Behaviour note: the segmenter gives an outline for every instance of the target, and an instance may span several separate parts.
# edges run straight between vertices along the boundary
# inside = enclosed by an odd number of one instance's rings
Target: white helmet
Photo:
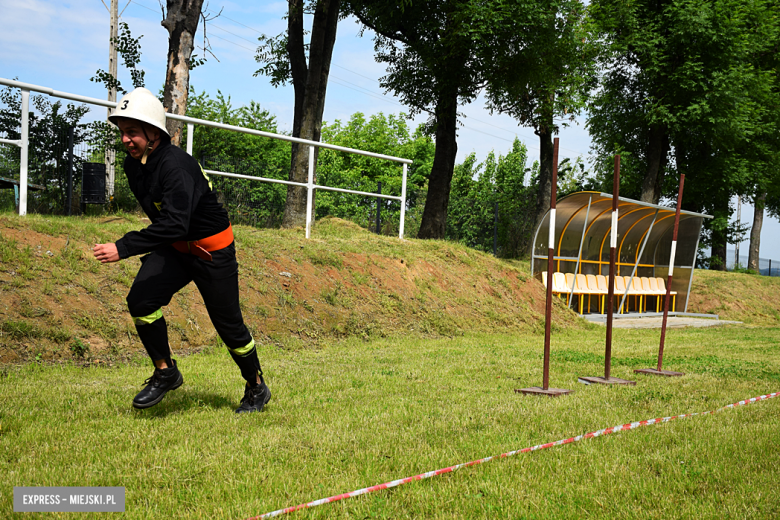
[[[122,97],[116,108],[108,119],[115,125],[118,118],[129,118],[147,123],[159,129],[167,135],[169,135],[166,125],[165,109],[160,101],[156,98],[152,92],[145,88],[139,87]]]

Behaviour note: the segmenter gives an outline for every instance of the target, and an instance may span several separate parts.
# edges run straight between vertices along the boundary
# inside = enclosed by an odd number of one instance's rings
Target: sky
[[[0,76],[71,93],[106,99],[106,90],[101,84],[89,81],[98,69],[108,70],[109,13],[101,0],[52,1],[48,0],[0,0]],[[206,12],[212,16],[222,13],[207,23],[206,30],[211,50],[215,56],[206,55],[208,62],[192,71],[189,83],[199,92],[205,91],[213,97],[219,91],[231,97],[234,106],[246,105],[253,100],[276,116],[279,130],[289,131],[292,127],[294,91],[291,86],[274,88],[266,76],[253,76],[259,65],[255,60],[258,37],[263,34],[274,36],[285,30],[286,1],[254,1],[206,0]],[[360,28],[353,17],[339,23],[332,62],[324,114],[324,121],[347,120],[357,111],[366,114],[407,112],[399,100],[381,89],[378,80],[385,72],[385,66],[375,62],[371,34],[359,35]],[[462,125],[458,134],[458,163],[474,152],[480,162],[492,151],[505,156],[516,136],[529,148],[529,164],[539,156],[538,139],[531,128],[520,127],[511,117],[489,113],[482,97],[460,108]],[[156,93],[162,86],[165,77],[168,33],[160,24],[162,17],[160,4],[155,0],[119,0],[120,20],[128,24],[134,37],[141,36],[141,68],[145,70],[146,87]],[[577,123],[560,131],[560,159],[581,157],[587,161],[590,145],[590,138],[581,116]],[[760,257],[780,260],[780,222],[766,215],[762,233]],[[753,209],[749,204],[742,204],[742,222],[751,225]],[[196,37],[196,55],[204,57],[202,23]],[[127,89],[132,83],[120,60],[119,79]],[[424,121],[426,115],[418,115],[410,125],[411,129]],[[95,108],[93,117],[102,117],[104,110]],[[749,245],[747,240],[739,246],[744,255]]]

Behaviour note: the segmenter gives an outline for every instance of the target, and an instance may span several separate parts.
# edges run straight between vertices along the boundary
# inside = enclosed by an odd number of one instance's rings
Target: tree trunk
[[[659,125],[651,125],[647,153],[647,170],[643,181],[640,198],[640,201],[656,204],[659,204],[667,160],[667,156],[670,148],[669,141],[669,137],[664,127]]]
[[[765,204],[767,193],[765,191],[754,200],[754,217],[751,231],[748,258],[748,268],[757,272],[759,271],[759,260],[760,238],[763,221]]]
[[[293,129],[293,136],[315,141],[320,141],[323,114],[330,66],[337,28],[340,0],[319,0],[314,14],[309,51],[308,66],[304,44],[303,9],[303,0],[288,0],[288,54],[290,59],[295,98]],[[287,228],[305,225],[307,191],[304,187],[288,186],[287,196],[282,226]],[[288,179],[295,182],[308,182],[309,146],[292,144],[291,166]]]
[[[457,152],[457,88],[443,94],[438,99],[436,109],[435,152],[429,182],[428,193],[418,234],[418,238],[425,239],[441,239],[445,237],[448,206],[452,179]]]
[[[551,124],[545,124],[538,127],[534,132],[539,136],[540,146],[539,174],[535,208],[534,211],[534,221],[532,229],[536,230],[547,212],[550,208],[551,198],[553,159],[554,146],[553,141],[553,132]],[[529,245],[529,255],[533,254],[535,244],[532,241]]]
[[[710,267],[711,270],[726,271],[727,253],[727,238],[725,232],[716,230],[712,230],[711,262]]]
[[[190,60],[194,46],[194,38],[202,8],[203,0],[167,0],[167,14],[161,25],[167,29],[169,34],[168,56],[166,78],[163,95],[163,104],[168,113],[186,115],[187,101],[189,85]],[[183,122],[168,119],[166,125],[173,144],[180,146],[181,142]]]
[[[711,222],[711,247],[710,270],[727,271],[727,242],[728,238],[727,234],[730,211],[728,199],[722,201],[718,199],[713,208],[713,214],[715,218]]]

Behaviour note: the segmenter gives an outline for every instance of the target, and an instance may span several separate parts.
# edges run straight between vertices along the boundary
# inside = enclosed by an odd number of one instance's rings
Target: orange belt
[[[234,241],[234,237],[231,225],[223,231],[208,237],[192,241],[178,241],[171,244],[178,252],[191,254],[208,261],[212,261],[212,256],[210,252],[219,250],[229,246]]]

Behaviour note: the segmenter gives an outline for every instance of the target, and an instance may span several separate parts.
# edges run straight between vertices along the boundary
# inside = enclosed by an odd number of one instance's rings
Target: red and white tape
[[[635,429],[644,426],[665,423],[673,420],[717,413],[727,409],[773,398],[779,396],[780,392],[775,392],[735,403],[710,411],[652,419],[620,425],[557,441],[525,448],[456,465],[372,486],[349,492],[270,512],[247,519],[250,520],[259,520],[273,517],[337,501],[399,486],[410,482],[417,481],[452,472],[461,468],[473,466],[497,459],[509,457],[515,455],[572,443],[622,431]]]

